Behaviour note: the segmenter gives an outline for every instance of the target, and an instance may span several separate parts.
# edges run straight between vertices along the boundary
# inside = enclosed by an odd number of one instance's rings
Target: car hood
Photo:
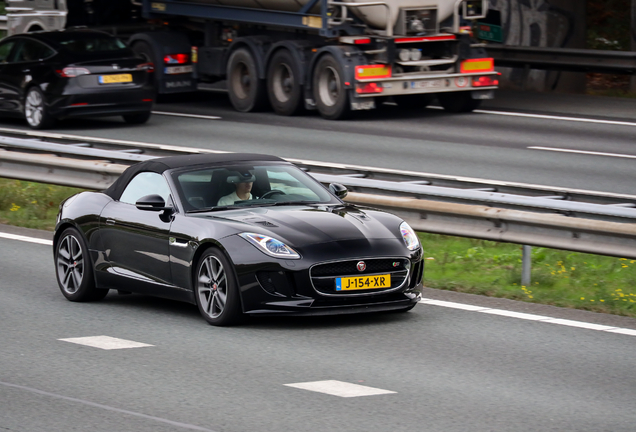
[[[352,206],[327,207],[323,206],[309,207],[304,206],[292,207],[284,207],[265,207],[226,211],[222,214],[216,213],[201,214],[197,216],[226,221],[235,226],[237,232],[254,232],[260,234],[269,235],[297,247],[337,241],[367,239],[399,239],[399,226],[402,220],[393,215],[376,210],[364,209]]]

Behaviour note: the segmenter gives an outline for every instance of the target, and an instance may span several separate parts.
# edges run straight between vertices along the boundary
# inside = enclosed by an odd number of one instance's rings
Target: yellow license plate
[[[361,290],[385,288],[389,288],[391,285],[390,274],[383,274],[381,275],[376,275],[352,277],[340,278],[336,278],[336,291]]]
[[[103,75],[99,76],[99,83],[101,84],[120,83],[132,82],[132,75],[130,74],[115,74],[113,75]]]

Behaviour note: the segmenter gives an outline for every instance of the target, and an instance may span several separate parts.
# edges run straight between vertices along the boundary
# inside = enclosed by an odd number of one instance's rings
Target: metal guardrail
[[[5,31],[8,29],[7,18],[5,15],[1,15],[3,16],[0,16],[0,31]]]
[[[358,204],[382,208],[400,215],[416,229],[422,231],[569,250],[636,259],[636,196],[526,186],[501,182],[487,184],[475,179],[461,179],[448,176],[437,176],[300,160],[291,160],[323,183],[342,183],[350,189],[347,201]],[[129,145],[96,139],[92,142],[71,144],[13,137],[0,137],[0,176],[93,189],[103,189],[110,185],[127,166],[139,161],[174,154],[210,152],[205,150],[143,144]]]
[[[636,75],[636,52],[558,48],[511,46],[489,44],[485,47],[488,54],[494,58],[496,66],[511,67],[578,72],[588,72]]]

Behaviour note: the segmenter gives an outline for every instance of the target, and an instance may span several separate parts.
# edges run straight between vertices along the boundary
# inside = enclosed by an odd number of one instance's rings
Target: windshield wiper
[[[224,210],[237,209],[244,208],[247,206],[232,205],[228,205],[226,206],[218,206],[206,208],[190,210],[185,213],[191,214],[189,213],[201,213],[219,211]]]

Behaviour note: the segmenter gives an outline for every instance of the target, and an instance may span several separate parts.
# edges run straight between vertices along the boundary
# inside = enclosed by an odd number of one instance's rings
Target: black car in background
[[[29,33],[5,38],[0,43],[0,115],[24,117],[32,128],[41,129],[52,126],[56,119],[85,116],[106,116],[121,115],[127,123],[138,124],[146,122],[150,118],[154,95],[151,76],[153,65],[137,57],[123,42],[107,33],[82,29]]]
[[[321,315],[389,311],[408,311],[420,301],[423,266],[421,245],[415,232],[399,217],[379,210],[347,204],[341,200],[347,192],[344,186],[332,184],[328,189],[293,164],[273,156],[249,154],[221,154],[177,156],[146,161],[128,168],[111,187],[102,192],[84,192],[69,198],[60,206],[53,246],[57,281],[64,296],[71,301],[101,300],[112,289],[170,298],[196,304],[204,318],[212,325],[230,325],[244,315]]]

